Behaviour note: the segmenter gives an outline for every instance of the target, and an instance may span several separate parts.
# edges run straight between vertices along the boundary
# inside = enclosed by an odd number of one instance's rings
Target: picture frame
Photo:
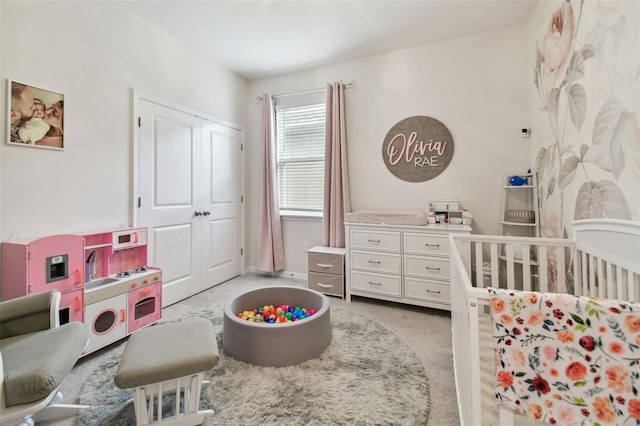
[[[60,150],[64,150],[64,94],[15,80],[7,79],[7,118],[6,141],[10,145]]]

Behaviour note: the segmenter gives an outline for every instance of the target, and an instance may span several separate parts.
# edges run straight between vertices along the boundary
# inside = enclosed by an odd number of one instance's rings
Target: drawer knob
[[[429,293],[439,294],[442,292],[438,291],[435,291],[427,289],[426,291]]]
[[[378,265],[382,262],[378,261],[375,261],[369,260],[368,263],[371,264],[378,264]]]
[[[427,266],[426,265],[425,269],[433,271],[440,271],[440,267],[435,268]]]
[[[317,283],[317,286],[324,288],[331,288],[334,286],[330,285],[321,283]]]
[[[317,266],[323,268],[330,268],[333,266],[330,264],[325,264],[317,263]]]
[[[369,281],[369,284],[372,285],[381,286],[381,283],[377,282],[373,282]]]
[[[428,247],[438,248],[441,246],[438,244],[430,244],[426,243],[425,246]]]
[[[368,242],[371,243],[380,243],[380,240],[376,240],[368,239]]]

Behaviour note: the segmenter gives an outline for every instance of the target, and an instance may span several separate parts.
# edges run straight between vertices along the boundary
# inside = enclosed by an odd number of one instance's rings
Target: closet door
[[[161,100],[139,98],[138,102],[139,138],[136,154],[138,167],[133,179],[138,187],[139,203],[134,215],[136,225],[148,227],[149,265],[163,268],[163,307],[174,303],[241,274],[244,266],[242,248],[244,220],[242,200],[244,181],[242,146],[243,132],[230,126],[197,117],[196,113],[178,105],[164,104]]]
[[[138,223],[149,228],[148,243],[148,263],[163,269],[163,307],[172,304],[201,291],[201,274],[202,218],[201,213],[202,195],[201,122],[200,118],[140,98],[139,105],[140,122],[138,161],[139,184]]]
[[[242,144],[242,131],[202,119],[202,136],[203,208],[202,233],[203,237],[201,274],[203,290],[239,275],[241,271],[241,249],[240,245],[242,224],[241,205],[242,187],[243,189],[241,156]]]

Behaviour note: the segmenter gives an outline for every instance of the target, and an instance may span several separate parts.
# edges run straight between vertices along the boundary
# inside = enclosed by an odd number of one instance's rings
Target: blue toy
[[[509,180],[509,184],[512,186],[520,186],[524,185],[528,183],[528,180],[525,176],[525,178],[518,176],[512,176]]]

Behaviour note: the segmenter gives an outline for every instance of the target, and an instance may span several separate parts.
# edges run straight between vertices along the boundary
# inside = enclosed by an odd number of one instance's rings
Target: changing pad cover
[[[359,210],[346,214],[345,221],[349,223],[381,224],[394,225],[426,225],[427,223],[425,214],[423,211],[415,210]]]

